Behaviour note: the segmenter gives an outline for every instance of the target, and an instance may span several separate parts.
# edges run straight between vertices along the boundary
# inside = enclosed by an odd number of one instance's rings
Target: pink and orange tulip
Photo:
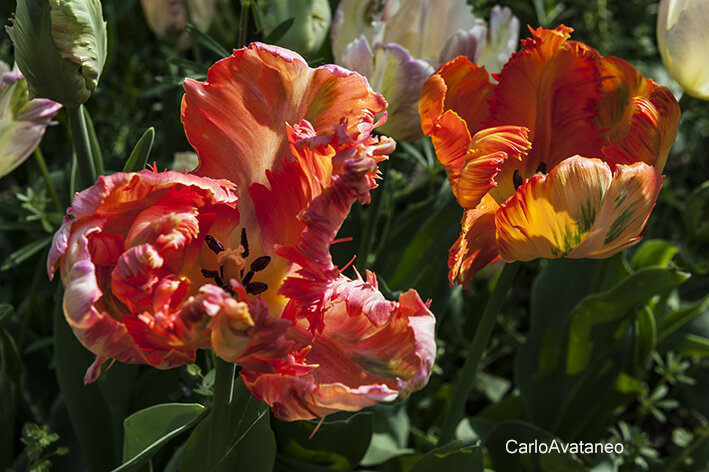
[[[669,90],[644,77],[622,59],[603,56],[585,44],[568,40],[572,30],[562,25],[554,30],[533,29],[533,37],[524,41],[499,74],[491,75],[462,56],[447,62],[424,84],[419,105],[423,132],[432,138],[438,159],[444,167],[458,202],[465,209],[460,237],[449,251],[449,280],[467,286],[476,272],[494,260],[526,261],[542,257],[605,258],[639,242],[660,190],[664,165],[677,132],[681,110]]]
[[[242,365],[241,377],[254,395],[272,405],[277,416],[287,420],[313,418],[341,410],[355,411],[373,403],[402,397],[426,384],[435,356],[434,317],[414,290],[407,291],[396,301],[387,301],[378,290],[375,276],[350,280],[331,260],[329,249],[354,201],[367,202],[377,174],[377,164],[395,148],[392,139],[372,137],[375,116],[385,110],[386,103],[359,74],[332,65],[311,69],[299,55],[277,47],[255,43],[214,64],[204,83],[187,79],[181,115],[187,137],[199,156],[200,166],[192,173],[146,171],[100,178],[97,184],[76,196],[66,222],[55,238],[48,265],[51,273],[59,266],[66,289],[64,314],[80,340],[97,355],[97,361],[87,374],[88,382],[97,378],[100,364],[108,358],[166,368],[194,361],[196,349],[212,349],[222,358]]]

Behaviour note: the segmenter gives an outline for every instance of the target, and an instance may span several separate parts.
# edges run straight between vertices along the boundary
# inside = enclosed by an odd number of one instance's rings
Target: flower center
[[[204,277],[208,279],[214,280],[215,284],[234,296],[236,295],[229,282],[224,280],[224,268],[226,263],[230,261],[239,267],[239,280],[245,288],[246,292],[255,295],[262,293],[268,289],[268,284],[261,282],[253,281],[254,276],[259,272],[264,270],[268,266],[271,261],[271,256],[264,256],[256,257],[250,264],[249,269],[245,274],[246,262],[250,255],[250,252],[246,228],[242,228],[241,233],[240,247],[237,249],[226,249],[222,243],[210,234],[205,237],[205,243],[211,251],[216,254],[219,265],[219,270],[213,270],[202,268],[201,272]]]
[[[514,171],[512,178],[515,191],[521,186],[525,179],[522,177],[521,173],[518,169]],[[545,162],[541,162],[537,168],[534,174],[538,173],[545,174],[547,173],[547,167]]]

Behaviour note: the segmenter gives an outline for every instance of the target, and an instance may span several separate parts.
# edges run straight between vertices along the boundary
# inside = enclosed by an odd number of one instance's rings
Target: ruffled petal
[[[200,286],[209,282],[200,267],[217,267],[217,257],[204,241],[208,232],[223,239],[239,221],[233,183],[172,172],[144,171],[136,173],[120,173],[100,177],[95,185],[76,195],[64,223],[55,236],[48,261],[48,270],[59,268],[65,286],[64,307],[65,317],[80,341],[100,359],[114,358],[123,362],[147,364],[160,368],[168,368],[194,361],[196,350],[210,345],[210,336],[206,328],[210,318],[206,309],[196,310],[182,302],[198,293]],[[91,382],[100,374],[100,361],[89,369],[86,379]]]
[[[319,417],[338,411],[355,411],[378,402],[391,401],[423,387],[427,381],[435,356],[434,317],[415,291],[411,290],[401,295],[398,302],[386,301],[377,289],[374,274],[368,273],[368,281],[340,279],[329,302],[323,332],[314,337],[303,320],[288,330],[287,338],[309,348],[307,363],[317,367],[303,375],[287,375],[283,373],[264,374],[247,369],[241,372],[246,385],[256,397],[269,403],[278,418],[289,421]]]
[[[323,330],[322,319],[328,295],[332,290],[332,284],[340,277],[340,271],[333,263],[329,249],[337,234],[353,203],[358,200],[365,204],[370,202],[370,189],[375,186],[374,180],[377,170],[377,162],[385,158],[393,149],[393,141],[385,137],[380,140],[371,137],[366,142],[351,142],[352,146],[341,150],[333,159],[333,167],[339,171],[333,175],[330,185],[319,195],[300,213],[299,218],[305,227],[295,246],[277,246],[275,253],[297,265],[296,272],[299,276],[290,276],[284,282],[278,292],[291,299],[289,314],[297,311],[300,315],[308,318],[314,332]],[[304,310],[295,310],[293,306],[308,309]]]
[[[461,223],[461,234],[449,251],[448,266],[450,270],[448,275],[451,286],[456,282],[467,288],[476,273],[488,264],[500,259],[496,241],[495,213],[499,206],[491,196],[486,195],[474,209],[465,210]]]
[[[473,134],[482,128],[482,123],[488,121],[490,115],[488,101],[492,98],[494,87],[488,74],[483,67],[477,66],[464,57],[458,57],[445,64],[432,76],[427,80],[421,92],[419,108],[423,132],[428,136],[434,136],[437,130],[436,126],[439,118],[445,111],[452,110],[466,123],[469,132]],[[513,122],[506,124],[518,124]]]
[[[186,93],[182,105],[182,119],[187,137],[199,156],[200,166],[195,173],[199,175],[223,177],[235,182],[242,192],[253,183],[266,183],[266,170],[273,170],[288,150],[285,128],[287,123],[299,123],[304,119],[309,121],[317,133],[326,132],[343,117],[347,117],[348,134],[355,139],[372,129],[375,115],[384,110],[386,103],[382,96],[374,93],[369,87],[365,78],[356,73],[331,65],[310,69],[302,57],[292,51],[259,43],[252,43],[249,47],[234,51],[233,55],[214,64],[210,69],[205,83],[187,79],[184,85]]]
[[[431,137],[438,160],[444,167],[455,194],[457,185],[472,139],[469,130],[478,128],[489,116],[487,101],[492,95],[493,87],[484,68],[477,67],[464,57],[459,57],[446,64],[427,80],[422,88],[419,106],[422,130],[426,135]]]
[[[330,254],[330,247],[354,201],[369,202],[377,170],[377,162],[393,150],[393,142],[387,138],[370,138],[360,141],[352,141],[341,147],[332,159],[332,176],[329,183],[298,216],[305,228],[294,246],[278,246],[275,253],[295,264],[295,272],[282,283],[279,293],[290,299],[280,318],[294,322],[284,337],[295,343],[293,359],[269,370],[246,368],[241,373],[245,383],[254,395],[270,404],[279,418],[290,420],[319,417],[340,410],[355,411],[379,401],[391,401],[423,386],[429,376],[435,354],[434,317],[414,290],[400,296],[399,302],[386,300],[379,291],[374,274],[368,273],[366,281],[345,278],[334,264]]]
[[[655,166],[659,171],[663,169],[671,146],[676,137],[681,113],[679,106],[669,89],[658,85],[650,79],[646,79],[629,64],[621,59],[611,57],[602,59],[603,71],[603,97],[598,106],[598,116],[596,120],[596,126],[603,130],[606,143],[602,151],[607,161],[613,164],[631,164],[635,162],[643,162]]]
[[[316,136],[331,135],[344,124],[344,133],[351,139],[356,140],[369,134],[375,125],[374,118],[386,108],[386,102],[382,96],[373,92],[363,76],[331,64],[312,70],[298,54],[284,49],[254,42],[249,47],[234,51],[233,55],[218,62],[210,68],[205,83],[187,79],[184,85],[186,91],[182,105],[182,119],[188,139],[201,159],[196,175],[225,177],[237,184],[242,225],[250,230],[249,238],[260,245],[263,253],[271,255],[273,246],[266,242],[277,239],[277,235],[256,233],[260,219],[246,190],[254,184],[269,187],[274,180],[282,181],[272,174],[287,165],[291,145],[286,125],[296,126],[306,120]],[[309,201],[309,194],[289,196],[298,202]],[[291,174],[298,169],[284,169],[284,174]],[[297,190],[297,184],[293,184],[289,190]],[[261,226],[262,232],[269,229]]]
[[[543,162],[549,170],[566,158],[577,154],[592,157],[601,157],[602,138],[593,121],[596,114],[595,104],[601,95],[600,91],[601,83],[598,64],[600,58],[597,51],[581,43],[567,40],[572,29],[560,25],[556,30],[533,29],[533,37],[523,41],[522,48],[510,58],[500,74],[495,75],[499,82],[495,90],[495,97],[492,103],[492,117],[487,126],[512,124],[529,128],[533,147],[528,156],[523,162],[510,161],[496,179],[500,185],[491,193],[501,203],[515,192],[512,175],[518,170],[524,178],[532,176]],[[468,126],[473,134],[478,130]]]
[[[526,261],[541,257],[549,258],[568,257],[578,258],[591,257],[607,257],[637,242],[640,238],[661,186],[661,177],[655,169],[643,163],[638,163],[631,166],[617,166],[615,172],[611,172],[609,165],[597,159],[589,159],[576,156],[563,161],[547,175],[536,174],[522,184],[516,194],[502,204],[495,216],[497,231],[497,244],[502,258],[507,261],[521,260]]]
[[[479,131],[473,138],[471,147],[466,154],[459,180],[455,184],[454,193],[457,197],[460,205],[466,209],[475,208],[480,202],[483,196],[498,185],[495,179],[503,164],[509,159],[521,160],[531,147],[531,143],[527,139],[529,130],[523,127],[509,126],[500,126]]]
[[[568,257],[579,258],[606,258],[639,242],[644,232],[649,217],[660,192],[662,183],[662,177],[655,167],[643,163],[636,163],[629,165],[616,165],[612,182],[604,197],[595,222],[584,242],[570,253]]]

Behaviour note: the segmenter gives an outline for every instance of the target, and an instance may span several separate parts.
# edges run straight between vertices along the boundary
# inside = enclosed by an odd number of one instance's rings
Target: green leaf
[[[18,414],[18,405],[19,393],[22,383],[21,377],[23,371],[20,353],[14,340],[5,329],[0,328],[0,399],[0,425],[4,425],[0,429],[0,466],[9,465],[14,457],[14,452],[15,431],[8,425],[14,425]],[[3,304],[0,308],[5,307],[11,306]]]
[[[359,463],[364,467],[382,463],[399,456],[415,452],[407,446],[410,429],[410,422],[406,410],[406,402],[401,402],[395,405],[375,405],[367,409],[373,413],[374,424],[372,438],[365,454]]]
[[[227,453],[222,459],[218,466],[226,470],[239,470],[259,472],[272,470],[275,462],[276,448],[275,439],[269,423],[269,409],[268,405],[252,397],[239,378],[235,382],[233,399],[230,408],[231,413],[230,430],[230,447]],[[212,418],[208,415],[193,431],[185,446],[182,458],[181,471],[199,471],[204,470],[204,464],[209,436],[209,426]]]
[[[663,351],[673,351],[685,357],[700,357],[704,358],[709,357],[709,338],[688,333],[672,337],[662,344]]]
[[[647,306],[637,310],[634,322],[635,326],[635,372],[639,374],[643,372],[647,369],[650,359],[658,340],[657,326],[653,311]]]
[[[479,446],[463,446],[462,441],[455,441],[427,452],[410,470],[410,472],[430,472],[453,471],[482,472],[484,471],[482,452]]]
[[[28,259],[49,245],[52,241],[52,236],[51,236],[35,241],[15,251],[8,256],[0,267],[0,270],[6,270],[12,268]]]
[[[90,147],[94,162],[97,174],[101,175],[105,174],[102,152],[97,138],[93,122],[86,106],[83,106],[83,110]]]
[[[83,347],[74,335],[63,315],[62,304],[63,289],[57,288],[56,307],[54,315],[54,359],[56,367],[56,374],[60,389],[89,470],[94,471],[104,471],[113,469],[119,462],[119,444],[112,431],[110,410],[103,399],[96,383],[84,385],[84,372],[94,360],[95,356]]]
[[[689,322],[706,313],[709,309],[709,294],[703,298],[693,303],[682,306],[677,310],[665,316],[660,323],[659,332],[659,342],[664,341],[669,336]]]
[[[123,172],[137,172],[145,168],[153,145],[155,135],[155,131],[153,127],[149,127],[137,142],[126,163],[123,168]]]
[[[264,43],[271,44],[275,44],[281,39],[282,39],[292,26],[295,21],[295,18],[290,18],[285,20],[272,29],[268,36],[264,39]]]
[[[124,422],[123,464],[113,472],[137,470],[142,466],[162,447],[174,437],[192,428],[204,417],[208,410],[201,404],[166,403],[150,407],[137,412],[128,417]]]
[[[583,472],[587,470],[572,454],[554,451],[543,454],[535,453],[519,453],[524,444],[537,444],[537,449],[542,444],[552,445],[557,444],[560,450],[564,443],[556,438],[551,434],[538,428],[531,424],[519,421],[500,422],[487,439],[485,443],[494,471],[526,471],[549,472]],[[527,447],[528,451],[533,451],[532,447]]]
[[[335,470],[351,470],[357,466],[367,450],[373,433],[373,421],[372,414],[367,412],[359,412],[344,420],[332,421],[325,421],[318,427],[319,421],[302,421],[290,422],[274,421],[272,425],[277,441],[279,453],[300,461],[325,467]]]
[[[596,295],[591,295],[579,303],[571,315],[569,330],[569,342],[567,362],[567,372],[571,375],[575,375],[588,367],[594,350],[598,350],[601,345],[606,346],[619,337],[619,322],[638,304],[646,301],[653,296],[680,285],[688,278],[687,274],[670,270],[658,268],[647,268],[637,272],[610,290]],[[603,333],[598,332],[603,329]]]
[[[230,54],[227,50],[212,37],[196,28],[191,24],[187,24],[185,28],[186,32],[192,36],[195,41],[214,53],[221,58],[229,56]]]
[[[441,280],[445,281],[445,266],[448,250],[455,240],[460,230],[459,222],[463,212],[452,196],[449,186],[445,184],[440,189],[435,199],[429,204],[418,209],[415,214],[407,215],[408,224],[402,226],[396,225],[397,231],[391,235],[391,241],[408,241],[400,249],[390,252],[382,265],[388,272],[393,269],[390,276],[386,277],[392,290],[404,289],[414,285],[422,292],[421,281],[432,287]],[[442,260],[441,266],[434,263]]]
[[[0,325],[1,327],[5,319],[14,309],[13,305],[5,303],[0,303]]]
[[[646,240],[639,248],[633,257],[632,262],[633,268],[637,270],[644,268],[656,266],[663,267],[667,267],[674,256],[678,252],[679,248],[673,244],[663,240]]]
[[[591,285],[605,286],[607,278],[616,278],[623,273],[615,261],[551,261],[533,284],[530,310],[531,328],[525,343],[518,351],[515,361],[515,380],[524,402],[529,419],[535,424],[568,440],[599,435],[610,425],[615,410],[636,398],[635,391],[622,391],[617,388],[618,377],[635,357],[633,338],[628,324],[637,306],[645,303],[655,295],[672,289],[686,280],[687,275],[671,269],[656,267],[646,268],[624,278],[605,291],[584,296],[590,289],[588,281],[596,279],[601,283]],[[617,385],[613,390],[608,385]]]

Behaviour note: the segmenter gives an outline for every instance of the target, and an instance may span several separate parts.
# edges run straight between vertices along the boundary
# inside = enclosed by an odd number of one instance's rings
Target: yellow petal
[[[661,186],[661,176],[653,167],[643,163],[637,163],[629,166],[619,165],[613,174],[608,164],[596,159],[588,159],[576,156],[562,162],[547,175],[537,174],[525,182],[512,197],[505,202],[496,213],[497,242],[501,257],[507,261],[565,257],[580,258],[601,258],[608,257],[636,243],[640,238]]]

